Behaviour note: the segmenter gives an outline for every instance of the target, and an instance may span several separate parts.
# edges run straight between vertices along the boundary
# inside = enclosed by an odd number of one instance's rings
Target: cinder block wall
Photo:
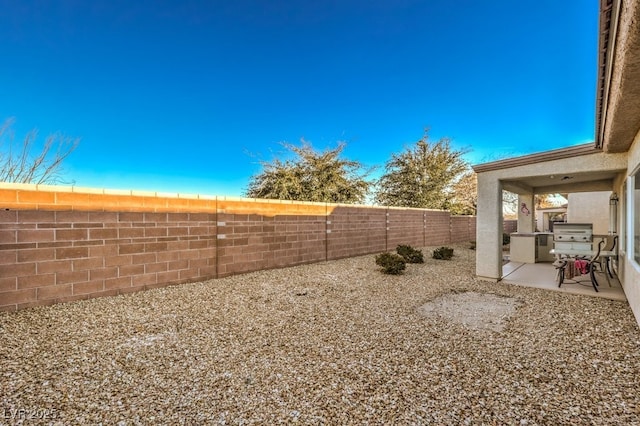
[[[455,240],[451,239],[451,220],[452,216],[447,211],[430,211],[427,217],[426,226],[425,242],[424,246],[432,246],[443,245],[452,242],[457,242],[470,241],[469,239],[463,240]]]
[[[425,245],[425,237],[427,216],[427,212],[423,210],[389,208],[387,211],[387,246],[389,250],[393,249],[400,244],[405,244],[420,247]]]
[[[217,276],[222,277],[240,273],[326,260],[326,239],[327,205],[319,203],[295,203],[264,200],[232,199],[219,198],[216,205],[217,223],[217,257],[218,263]]]
[[[451,217],[448,212],[441,211],[242,199],[50,186],[0,184],[0,310],[11,310],[102,296],[115,295],[169,285],[215,278],[264,269],[282,267],[392,250],[399,244],[409,244],[417,247],[475,240],[475,217]]]
[[[352,206],[336,205],[326,219],[327,223],[327,259],[335,259],[383,251],[387,250],[387,209],[375,207],[364,208]]]
[[[475,217],[467,216],[452,216],[450,220],[451,227],[450,232],[452,241],[475,241],[476,231],[476,222]]]
[[[517,232],[517,220],[504,220],[503,223],[503,232],[509,234],[516,232]]]

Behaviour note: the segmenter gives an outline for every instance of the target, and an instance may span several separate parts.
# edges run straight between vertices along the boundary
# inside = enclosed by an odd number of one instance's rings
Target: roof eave
[[[604,152],[613,153],[627,152],[640,131],[640,72],[640,3],[636,0],[601,0],[601,23],[599,60],[600,60],[596,107],[596,147],[601,147]]]
[[[600,0],[600,7],[599,30],[598,53],[598,71],[596,91],[596,102],[595,121],[596,125],[595,134],[595,144],[596,148],[602,149],[604,137],[604,125],[610,88],[612,57],[613,48],[612,43],[615,43],[617,28],[617,19],[612,20],[612,14],[615,13],[616,19],[619,13],[620,0]],[[613,21],[615,27],[611,27]]]
[[[588,143],[575,146],[526,155],[518,157],[514,157],[496,161],[475,165],[471,167],[476,173],[480,173],[490,171],[499,170],[526,165],[540,163],[558,159],[562,159],[585,155],[600,153],[602,151],[595,147],[593,143]]]

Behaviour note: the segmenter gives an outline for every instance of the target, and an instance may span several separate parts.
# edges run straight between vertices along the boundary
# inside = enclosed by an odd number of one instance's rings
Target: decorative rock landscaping
[[[119,296],[0,314],[0,402],[4,415],[0,423],[19,423],[29,414],[33,418],[23,424],[266,424],[296,422],[303,424],[640,424],[640,331],[627,303],[475,280],[475,253],[465,245],[455,245],[455,256],[448,263],[425,257],[425,264],[410,264],[401,276],[380,274],[373,255],[249,274]]]

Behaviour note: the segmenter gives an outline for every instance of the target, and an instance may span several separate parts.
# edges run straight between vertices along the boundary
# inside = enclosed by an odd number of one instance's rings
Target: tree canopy
[[[428,130],[425,130],[423,137],[414,144],[398,154],[393,154],[385,166],[385,172],[378,182],[375,196],[376,202],[383,205],[422,208],[449,209],[455,184],[469,168],[468,164],[462,157],[467,151],[453,149],[449,138],[442,138],[434,143],[429,140]]]
[[[7,119],[0,128],[0,181],[16,183],[51,184],[62,182],[61,171],[62,162],[75,150],[80,140],[57,134],[49,135],[40,149],[36,148],[35,143],[37,136],[37,130],[32,130],[26,135],[20,144],[15,143],[14,134],[12,130],[14,119]]]
[[[313,149],[310,143],[302,139],[300,146],[285,143],[281,144],[293,154],[295,158],[282,160],[277,158],[270,162],[261,162],[263,169],[260,173],[251,177],[246,193],[246,197],[289,200],[341,203],[363,203],[367,196],[371,184],[366,178],[370,171],[365,170],[360,162],[340,158],[346,144],[341,141],[337,147],[320,152]]]
[[[453,188],[448,208],[451,213],[457,215],[477,215],[477,175],[474,171],[470,170],[465,173],[453,184]]]

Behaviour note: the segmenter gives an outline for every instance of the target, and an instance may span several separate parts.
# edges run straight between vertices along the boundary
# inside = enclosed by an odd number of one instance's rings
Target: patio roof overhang
[[[600,0],[598,76],[596,95],[596,134],[595,147],[612,153],[627,152],[640,128],[640,58],[640,3],[636,0]]]
[[[586,192],[591,191],[613,191],[617,181],[624,176],[627,168],[627,153],[607,153],[595,148],[593,144],[587,144],[567,148],[477,165],[473,167],[478,176],[478,195],[476,269],[476,275],[479,279],[494,281],[502,278],[502,252],[501,248],[503,227],[502,200],[502,190],[509,190],[532,200],[533,194]]]
[[[477,246],[476,255],[476,277],[492,281],[502,279],[502,189],[510,190],[532,201],[532,194],[585,192],[594,191],[613,191],[623,180],[628,168],[628,152],[640,128],[640,32],[640,0],[600,0],[600,24],[595,139],[593,143],[502,160],[473,166],[478,178]]]
[[[502,183],[502,189],[519,194],[540,194],[603,191],[612,190],[614,186],[614,180],[627,169],[627,160],[624,154],[605,153],[597,149],[591,144],[585,144],[576,146],[497,161],[473,166],[475,173],[491,175]]]

